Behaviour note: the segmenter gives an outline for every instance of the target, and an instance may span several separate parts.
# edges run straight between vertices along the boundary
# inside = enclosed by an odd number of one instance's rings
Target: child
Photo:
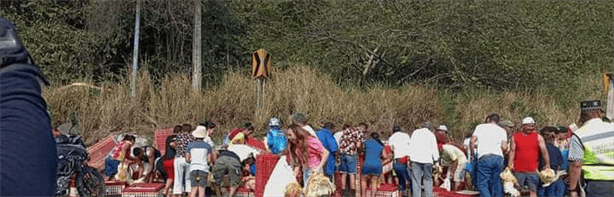
[[[209,162],[213,161],[212,147],[207,143],[203,139],[207,137],[208,130],[212,129],[216,126],[213,124],[208,125],[209,128],[199,125],[192,133],[196,140],[188,144],[186,150],[186,161],[191,165],[189,166],[190,172],[190,178],[192,189],[190,193],[190,197],[194,197],[198,194],[199,197],[205,197],[205,190],[207,179],[209,172]]]
[[[563,161],[562,155],[558,147],[554,146],[554,141],[557,139],[556,134],[558,128],[554,127],[544,127],[540,132],[546,142],[546,147],[548,151],[549,155],[550,163],[550,168],[556,171],[561,170],[561,166]],[[539,196],[562,197],[565,191],[564,188],[565,185],[562,179],[559,178],[552,183],[548,187],[542,188],[544,187],[538,186],[539,190],[538,192]],[[544,165],[543,159],[540,159],[540,169],[542,169]]]

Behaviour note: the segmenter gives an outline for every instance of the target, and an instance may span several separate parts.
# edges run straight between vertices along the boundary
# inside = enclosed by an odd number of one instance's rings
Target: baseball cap
[[[523,119],[522,122],[523,126],[525,124],[534,124],[535,122],[533,118],[531,117],[527,117]]]

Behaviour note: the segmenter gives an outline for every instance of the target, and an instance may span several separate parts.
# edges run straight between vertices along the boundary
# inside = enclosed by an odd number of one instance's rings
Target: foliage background
[[[328,120],[338,124],[365,121],[386,132],[396,123],[411,128],[426,120],[445,124],[460,132],[454,137],[460,137],[490,113],[497,112],[517,122],[524,116],[532,115],[542,124],[569,124],[577,119],[577,102],[587,99],[605,99],[601,80],[603,73],[612,70],[614,53],[613,2],[604,1],[522,2],[456,1],[444,2],[388,1],[300,1],[230,2],[202,1],[203,91],[190,93],[188,84],[175,82],[179,79],[190,81],[194,0],[160,0],[142,1],[139,66],[142,70],[138,81],[148,98],[123,100],[102,105],[128,114],[123,105],[137,106],[134,112],[149,114],[143,118],[135,114],[112,121],[86,115],[96,109],[80,107],[87,100],[72,100],[76,98],[120,98],[127,92],[120,88],[113,91],[61,93],[56,88],[74,82],[85,81],[103,87],[123,87],[129,80],[136,1],[4,1],[0,2],[0,15],[15,23],[28,50],[53,84],[45,93],[52,113],[57,122],[69,121],[71,115],[80,120],[83,133],[97,133],[127,131],[150,132],[153,127],[171,126],[186,121],[195,124],[206,117],[223,123],[225,129],[247,121],[255,122],[263,130],[268,115],[285,116],[292,110],[306,112],[315,126]],[[299,79],[301,73],[314,82],[290,83],[279,90],[279,95],[294,94],[288,97],[274,96],[276,109],[254,110],[253,84],[247,75],[251,52],[263,47],[273,54],[273,66],[278,72],[270,82],[272,90],[289,75]],[[235,102],[211,104],[199,104],[200,108],[178,107],[171,117],[158,109],[186,99],[193,100],[213,93],[226,98],[245,98]],[[416,87],[429,96],[425,98],[406,97],[405,102],[428,101],[430,112],[412,111],[400,103],[386,104],[370,100],[374,94],[400,102],[406,91]],[[352,105],[353,113],[322,110],[317,109],[329,101],[336,105]],[[333,92],[353,102],[334,102],[319,92]],[[232,91],[220,90],[239,78],[243,81]],[[298,105],[302,98],[308,98],[310,104]],[[189,102],[209,103],[209,99]]]

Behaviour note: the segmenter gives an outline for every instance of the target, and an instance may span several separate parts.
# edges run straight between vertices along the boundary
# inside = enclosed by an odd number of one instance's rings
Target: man
[[[317,136],[313,128],[307,124],[307,120],[304,114],[300,113],[295,113],[290,117],[290,121],[292,124],[296,124],[299,125],[312,136],[317,138]]]
[[[500,127],[504,129],[506,132],[509,140],[511,138],[515,130],[514,129],[515,124],[509,120],[505,120],[498,123]],[[508,151],[504,154],[507,160],[505,161],[509,161],[509,158],[507,158],[509,154],[510,149],[511,150],[510,146],[511,140],[508,141]]]
[[[433,193],[432,189],[433,185],[433,178],[432,174],[434,161],[439,160],[439,152],[437,147],[436,138],[432,131],[432,124],[429,122],[424,122],[423,128],[413,131],[409,145],[409,154],[411,163],[412,175],[412,193],[414,197],[420,197],[422,193],[421,191],[423,180],[424,180],[425,197],[432,197]]]
[[[266,150],[266,146],[265,146],[264,142],[261,141],[253,137],[254,130],[255,130],[254,126],[250,123],[246,123],[243,131],[245,136],[245,144],[249,146],[251,146],[260,150]]]
[[[189,163],[186,162],[186,153],[187,145],[195,140],[194,136],[190,133],[191,125],[189,124],[183,124],[183,133],[178,133],[176,139],[176,151],[177,151],[175,160],[174,161],[174,176],[175,178],[173,188],[173,194],[180,195],[184,192],[191,192],[191,183],[189,177]],[[196,130],[206,130],[206,126],[198,125]]]
[[[213,160],[213,147],[203,140],[208,136],[206,130],[201,129],[197,129],[192,132],[192,136],[196,139],[187,145],[186,155],[185,159],[189,164],[189,177],[192,189],[189,197],[196,197],[197,193],[201,197],[205,197],[205,189],[211,163]]]
[[[394,160],[393,167],[398,178],[399,188],[400,191],[404,192],[408,183],[411,191],[411,179],[407,167],[408,169],[409,150],[410,136],[403,130],[401,126],[394,126],[393,133],[388,140],[390,145],[393,152]]]
[[[337,150],[338,152],[338,147],[334,137],[332,133],[334,128],[334,124],[330,122],[326,122],[321,129],[319,129],[317,133],[317,137],[324,147],[330,153],[324,168],[323,169],[324,174],[330,178],[332,180],[334,172],[335,172],[335,157]]]
[[[438,144],[445,144],[449,142],[448,136],[449,134],[449,129],[444,125],[439,125],[439,126],[436,131],[435,134],[437,141]]]
[[[612,156],[614,153],[614,126],[610,123],[602,121],[600,100],[592,100],[580,102],[581,112],[580,120],[583,124],[570,140],[569,161],[570,161],[569,172],[569,190],[572,197],[578,196],[579,184],[582,170],[583,172],[583,179],[586,180],[586,196],[614,196],[614,159]]]
[[[445,161],[445,165],[449,167],[448,169],[450,173],[453,177],[452,178],[453,183],[452,187],[452,191],[459,191],[461,187],[461,184],[464,180],[464,167],[466,166],[467,160],[465,155],[462,150],[455,146],[449,143],[444,144],[438,144],[438,150],[440,151],[442,162],[443,164]]]
[[[340,165],[339,170],[341,173],[341,180],[342,190],[346,190],[347,186],[346,181],[348,174],[350,179],[349,187],[352,191],[356,189],[356,180],[358,157],[358,151],[362,148],[362,144],[365,138],[363,132],[369,127],[364,123],[360,123],[358,127],[351,127],[343,131],[340,142],[339,146],[340,150],[339,151],[341,155],[340,158]]]
[[[144,182],[152,183],[155,176],[154,161],[162,156],[160,151],[151,146],[144,146],[142,147],[137,147],[133,149],[133,154],[139,161],[138,163],[137,174],[142,175],[142,177],[135,177],[135,179],[138,179]]]
[[[241,175],[243,170],[242,163],[244,161],[248,158],[257,156],[260,152],[258,150],[246,145],[238,144],[230,147],[227,150],[220,153],[213,167],[212,171],[215,180],[214,187],[217,193],[221,194],[220,186],[221,186],[224,176],[228,174],[228,178],[231,185],[228,195],[230,197],[234,196],[237,188],[241,182]]]
[[[537,176],[538,170],[540,151],[545,163],[545,168],[550,168],[550,161],[544,138],[536,132],[534,124],[535,122],[532,117],[527,117],[522,120],[522,131],[513,134],[510,140],[511,142],[509,154],[508,168],[511,169],[518,181],[519,187],[527,186],[529,189],[531,197],[536,197],[538,186],[541,183],[538,175]]]
[[[504,163],[503,152],[507,151],[507,135],[504,129],[497,125],[500,117],[496,114],[492,114],[487,117],[487,122],[476,127],[471,139],[470,146],[472,154],[477,157],[477,187],[480,195],[488,197],[493,196],[503,196],[503,191],[499,175],[503,171]]]
[[[267,132],[266,145],[267,143],[267,150],[271,151],[274,154],[278,154],[282,152],[286,147],[287,143],[287,138],[285,134],[281,129],[281,124],[279,119],[275,118],[271,118],[269,121],[269,128]]]
[[[38,67],[31,59],[19,40],[16,27],[7,20],[0,16],[0,132],[0,167],[0,196],[55,196],[55,190],[58,158],[55,141],[52,136],[50,118],[46,108],[46,103],[41,94],[41,82],[48,86],[49,84]]]

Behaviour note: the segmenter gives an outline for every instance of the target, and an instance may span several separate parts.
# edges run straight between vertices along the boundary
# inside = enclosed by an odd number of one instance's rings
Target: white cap
[[[194,131],[193,130],[192,135],[196,138],[205,138],[207,134],[206,127],[199,125],[198,125]]]
[[[448,128],[444,125],[440,125],[437,130],[441,130],[444,131],[449,132]]]
[[[535,122],[533,118],[531,117],[527,117],[523,119],[522,122],[523,126],[525,124],[534,124]]]
[[[276,118],[271,118],[269,122],[269,126],[278,126],[279,128],[280,124],[280,120]]]

